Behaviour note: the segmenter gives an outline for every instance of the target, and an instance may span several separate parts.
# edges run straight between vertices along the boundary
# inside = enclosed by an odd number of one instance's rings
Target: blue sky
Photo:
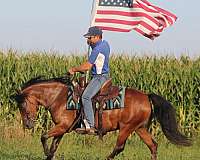
[[[90,13],[92,4],[92,0],[76,0],[76,1],[60,0],[0,0],[1,7],[0,12],[0,49],[5,49],[11,48],[23,51],[57,51],[60,53],[69,54],[78,52],[83,53],[87,53],[87,47],[85,40],[82,36],[87,30],[90,22]],[[184,0],[175,0],[171,1],[165,0],[148,0],[162,8],[170,11],[178,16],[178,20],[173,26],[166,29],[159,38],[152,41],[140,35],[134,31],[127,33],[121,33],[105,31],[104,34],[104,39],[110,42],[113,54],[122,53],[142,55],[167,55],[174,55],[177,57],[182,54],[191,56],[192,57],[200,55],[200,13],[199,8],[200,4],[200,0],[194,0],[191,2]]]

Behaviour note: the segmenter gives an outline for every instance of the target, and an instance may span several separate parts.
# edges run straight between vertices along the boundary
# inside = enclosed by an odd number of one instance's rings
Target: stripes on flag
[[[97,26],[101,28],[103,30],[115,31],[120,32],[128,32],[132,30],[134,30],[147,37],[153,40],[154,38],[159,36],[160,34],[164,29],[165,28],[170,26],[176,21],[177,17],[173,14],[148,2],[147,0],[97,0],[95,8],[92,22],[92,26]]]

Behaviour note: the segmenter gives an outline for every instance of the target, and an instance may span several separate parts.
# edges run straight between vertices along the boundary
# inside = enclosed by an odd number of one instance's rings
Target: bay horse
[[[112,131],[119,130],[119,133],[116,144],[111,154],[107,156],[107,160],[115,159],[113,158],[124,150],[126,141],[130,134],[135,131],[148,147],[151,153],[151,160],[157,160],[157,144],[148,131],[148,127],[152,119],[156,118],[160,124],[166,138],[172,143],[177,145],[188,146],[192,145],[191,140],[181,133],[178,129],[176,118],[176,112],[173,106],[166,100],[162,97],[156,94],[147,94],[131,88],[126,88],[125,91],[124,105],[125,107],[121,109],[108,110],[104,110],[102,116],[103,119],[102,124],[103,128],[108,132]],[[48,131],[49,132],[41,134],[41,142],[43,146],[44,153],[47,157],[46,160],[52,160],[59,144],[64,134],[72,131],[76,129],[76,127],[71,128],[77,116],[77,110],[66,110],[66,101],[69,89],[73,84],[70,76],[48,79],[38,78],[32,79],[23,85],[22,89],[14,97],[18,105],[21,115],[24,127],[29,129],[33,128],[39,106],[44,106],[50,113],[55,126]],[[48,138],[54,138],[49,149],[47,142]],[[97,122],[98,117],[95,117],[96,125],[98,125]]]

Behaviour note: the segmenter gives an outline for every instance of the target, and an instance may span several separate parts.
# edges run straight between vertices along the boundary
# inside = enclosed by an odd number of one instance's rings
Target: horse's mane
[[[71,81],[69,76],[68,75],[64,77],[56,77],[48,79],[45,79],[44,76],[39,76],[35,78],[30,79],[30,80],[23,84],[22,89],[22,90],[32,85],[42,83],[57,82],[63,83],[63,84],[67,85],[71,85]]]
[[[21,89],[22,90],[23,90],[28,87],[35,84],[44,83],[54,82],[58,82],[62,83],[66,85],[72,85],[71,82],[70,77],[71,76],[67,75],[64,77],[59,77],[47,79],[44,78],[44,76],[39,76],[35,78],[30,79],[30,80],[23,84],[23,85]],[[10,98],[15,100],[17,103],[21,103],[25,101],[24,100],[26,97],[27,96],[26,93],[20,93],[18,90],[17,93],[10,96]]]

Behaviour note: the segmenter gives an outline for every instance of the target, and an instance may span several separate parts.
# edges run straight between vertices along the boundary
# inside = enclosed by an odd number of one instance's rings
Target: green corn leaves
[[[179,59],[172,57],[149,57],[147,56],[141,57],[122,55],[117,56],[111,56],[110,64],[112,81],[116,85],[121,85],[141,90],[147,93],[154,92],[163,96],[175,106],[177,113],[178,121],[182,130],[191,134],[194,132],[200,132],[200,58],[192,59],[183,56]],[[10,95],[14,94],[18,89],[19,91],[21,85],[32,78],[42,75],[47,78],[59,76],[63,76],[70,67],[79,65],[86,60],[86,56],[64,56],[54,53],[48,53],[44,52],[40,53],[36,52],[24,54],[17,53],[16,51],[10,50],[6,53],[0,52],[0,116],[4,116],[15,113],[17,109],[16,104],[9,99]],[[39,111],[37,127],[41,129],[42,127],[45,111],[41,110]],[[154,130],[156,133],[158,129],[153,125]],[[45,115],[50,119],[50,115]],[[50,122],[48,119],[48,126]]]

